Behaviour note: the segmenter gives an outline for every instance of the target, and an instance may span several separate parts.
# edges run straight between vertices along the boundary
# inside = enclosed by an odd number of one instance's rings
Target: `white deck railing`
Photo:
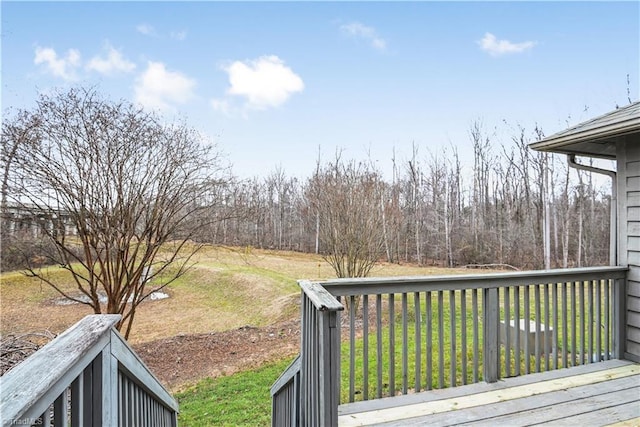
[[[619,267],[588,268],[471,275],[389,278],[340,279],[314,283],[302,281],[300,377],[300,399],[283,398],[285,388],[272,387],[274,421],[298,413],[299,425],[333,425],[339,402],[351,402],[484,381],[494,382],[501,378],[601,361],[621,357],[621,346],[624,341],[624,289],[627,268]],[[345,320],[338,315],[343,308],[340,302],[346,302]],[[296,373],[289,372],[292,379]]]
[[[62,426],[102,426],[175,427],[177,423],[178,404],[133,351],[113,326],[120,320],[120,315],[90,315],[83,319],[0,378],[0,412],[2,426],[27,425]]]

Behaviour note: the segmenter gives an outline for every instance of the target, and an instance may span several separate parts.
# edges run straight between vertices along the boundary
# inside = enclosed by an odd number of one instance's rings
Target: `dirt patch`
[[[165,339],[134,345],[134,349],[160,381],[172,391],[178,391],[206,377],[214,378],[261,366],[266,363],[298,354],[300,342],[300,321],[295,320],[259,328],[250,326],[246,326],[233,330],[203,334],[181,335]]]

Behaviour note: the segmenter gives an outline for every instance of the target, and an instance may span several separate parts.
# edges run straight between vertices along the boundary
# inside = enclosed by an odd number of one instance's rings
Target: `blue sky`
[[[503,121],[530,129],[538,123],[547,135],[628,102],[627,87],[633,101],[638,100],[640,72],[640,2],[39,2],[1,2],[2,108],[30,108],[40,92],[75,85],[94,86],[112,99],[124,98],[157,110],[168,119],[182,116],[193,127],[211,136],[227,155],[235,173],[242,177],[266,175],[280,165],[289,176],[306,177],[313,170],[320,148],[323,159],[329,159],[340,148],[344,157],[375,160],[387,172],[394,152],[398,160],[408,159],[414,143],[423,157],[453,144],[466,162],[470,156],[469,128],[474,120],[480,120],[489,134],[496,126],[500,129],[493,139],[497,147],[510,134],[504,131]]]

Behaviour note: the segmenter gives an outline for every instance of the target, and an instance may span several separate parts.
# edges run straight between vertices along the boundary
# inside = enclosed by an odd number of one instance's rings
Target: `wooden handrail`
[[[54,425],[66,425],[69,417],[74,425],[110,426],[115,425],[162,426],[175,427],[177,423],[178,404],[148,369],[117,331],[114,326],[120,321],[121,315],[88,315],[0,378],[0,413],[2,417],[2,426],[42,424],[49,425],[50,418],[54,420]],[[147,412],[139,410],[139,404],[149,408]]]
[[[270,390],[272,401],[272,427],[293,427],[300,425],[299,413],[301,359],[299,355],[287,368],[276,381],[273,385]]]
[[[46,395],[58,396],[85,368],[102,350],[109,340],[111,328],[120,320],[121,315],[90,315],[81,320],[0,378],[1,385],[0,396],[0,412],[3,418],[3,426],[9,425],[16,420],[23,418],[36,418],[43,413],[53,399],[46,399]]]
[[[628,267],[612,266],[594,267],[563,269],[541,270],[495,273],[425,276],[397,277],[347,278],[321,281],[316,282],[334,296],[383,294],[391,292],[402,293],[429,291],[440,291],[474,289],[485,289],[498,287],[522,285],[534,277],[538,283],[557,283],[569,281],[589,280],[599,275],[604,275],[612,279],[621,279],[626,277]]]

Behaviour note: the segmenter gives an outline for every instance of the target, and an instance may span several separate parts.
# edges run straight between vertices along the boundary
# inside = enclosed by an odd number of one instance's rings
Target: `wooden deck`
[[[339,426],[364,426],[368,425],[401,426],[427,425],[432,426],[472,425],[477,426],[517,426],[540,425],[567,426],[640,426],[640,365],[628,361],[612,360],[605,362],[505,379],[494,383],[480,383],[452,388],[341,405],[339,412]]]

